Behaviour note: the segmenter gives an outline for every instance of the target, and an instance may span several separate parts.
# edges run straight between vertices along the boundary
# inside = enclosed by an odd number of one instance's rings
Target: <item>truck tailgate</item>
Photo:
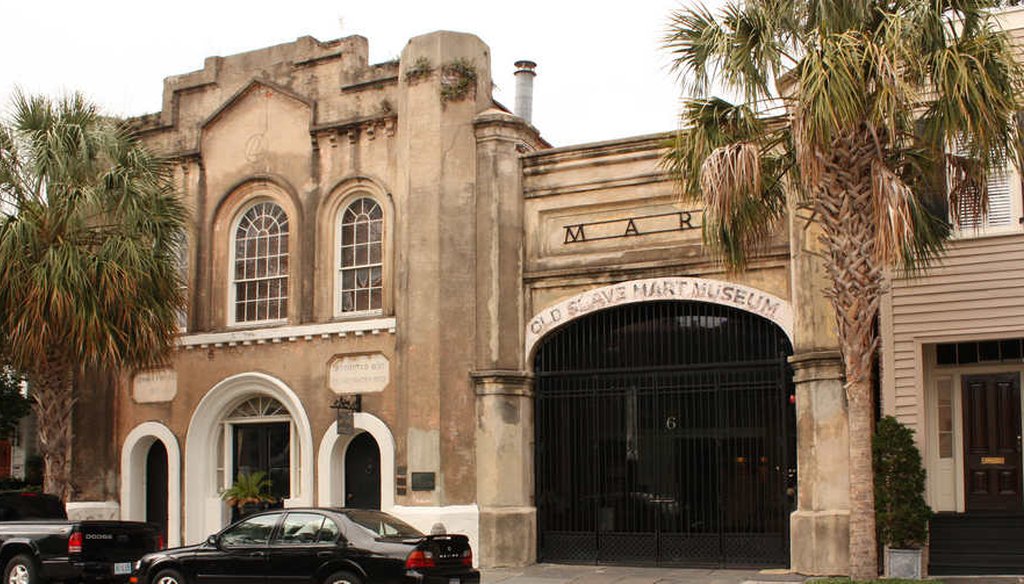
[[[82,521],[80,525],[82,549],[76,560],[88,562],[129,562],[139,559],[143,554],[159,549],[159,537],[156,527],[147,523],[115,521]]]

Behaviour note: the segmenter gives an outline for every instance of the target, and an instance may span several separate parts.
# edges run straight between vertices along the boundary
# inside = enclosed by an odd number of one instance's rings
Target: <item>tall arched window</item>
[[[234,322],[240,323],[283,319],[287,317],[288,283],[288,241],[289,227],[288,218],[282,207],[265,200],[249,207],[241,217],[235,230],[233,283],[234,297]]]
[[[382,310],[383,282],[383,215],[380,205],[372,199],[364,197],[357,199],[345,208],[339,221],[340,235],[339,267],[336,287],[338,291],[337,302],[337,312],[342,315],[378,312]]]

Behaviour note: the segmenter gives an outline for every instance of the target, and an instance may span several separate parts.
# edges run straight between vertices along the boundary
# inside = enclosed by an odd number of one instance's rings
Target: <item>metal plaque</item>
[[[981,464],[986,465],[1001,465],[1005,464],[1005,457],[981,457]]]
[[[411,489],[414,491],[431,491],[435,489],[435,472],[413,472],[411,475]]]

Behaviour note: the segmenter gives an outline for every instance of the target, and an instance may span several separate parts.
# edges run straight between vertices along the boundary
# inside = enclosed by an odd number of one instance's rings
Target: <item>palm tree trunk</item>
[[[844,359],[849,426],[850,532],[850,576],[856,580],[876,579],[878,573],[871,441],[874,423],[872,380],[872,360],[878,341],[875,325],[881,294],[882,268],[874,258],[874,245],[877,222],[872,201],[871,165],[878,152],[876,138],[863,128],[834,141],[830,152],[823,156],[823,175],[817,200],[825,247],[830,254],[825,263],[833,286],[827,291],[836,313],[839,337]]]
[[[72,438],[72,415],[74,400],[72,385],[71,364],[67,358],[55,351],[51,351],[30,376],[30,388],[34,399],[33,408],[37,420],[40,448],[45,468],[43,489],[47,493],[54,494],[66,502],[71,494],[71,477],[70,470]]]

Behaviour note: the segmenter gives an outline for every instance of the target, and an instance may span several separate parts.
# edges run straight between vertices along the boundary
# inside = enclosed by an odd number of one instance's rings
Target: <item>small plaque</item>
[[[1005,464],[1005,457],[981,457],[981,464],[986,465],[1001,465]]]
[[[354,420],[353,411],[349,410],[342,410],[337,417],[337,435],[350,435],[354,433]]]
[[[431,491],[435,489],[435,472],[413,472],[411,475],[411,489],[414,491]]]

